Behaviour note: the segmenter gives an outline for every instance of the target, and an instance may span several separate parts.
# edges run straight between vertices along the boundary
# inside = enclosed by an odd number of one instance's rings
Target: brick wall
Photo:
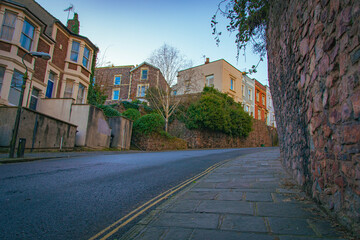
[[[231,137],[223,133],[219,132],[208,131],[202,130],[190,130],[186,128],[184,123],[176,120],[170,124],[169,129],[169,133],[173,135],[182,139],[186,140],[189,148],[228,148],[251,147],[260,147],[262,146],[269,147],[277,145],[277,134],[276,129],[268,126],[262,121],[257,120],[253,118],[253,122],[252,131],[247,138]]]
[[[131,99],[135,99],[137,95],[137,88],[138,84],[149,84],[149,87],[157,87],[158,83],[160,87],[164,89],[167,85],[167,84],[164,78],[159,69],[155,68],[150,65],[146,64],[143,64],[133,71],[132,72],[131,94]],[[148,79],[146,80],[141,80],[141,69],[144,68],[148,69]]]
[[[126,66],[122,67],[113,67],[97,68],[95,71],[96,84],[102,88],[107,96],[107,100],[110,101],[112,100],[112,89],[115,88],[120,88],[120,94],[119,98],[124,99],[128,99],[129,86],[130,80],[130,70],[134,67],[132,66]],[[119,86],[115,86],[114,83],[114,76],[121,74],[121,85]]]
[[[270,17],[267,31],[269,80],[275,109],[282,157],[284,165],[289,169],[300,184],[331,213],[338,217],[340,221],[353,230],[360,232],[360,118],[360,84],[359,80],[360,62],[359,26],[360,18],[360,5],[358,0],[320,0],[309,1],[295,0],[291,1],[273,0],[270,5]]]
[[[63,70],[65,69],[65,61],[67,53],[69,37],[64,34],[61,30],[57,29],[56,36],[56,41],[53,54],[51,61],[58,67]]]
[[[36,58],[35,60],[34,77],[41,81],[45,81],[46,79],[45,75],[46,73],[47,64],[47,60],[39,58]],[[50,49],[50,45],[48,45],[45,41],[40,38],[38,44],[37,50],[38,52],[42,52],[49,53]]]

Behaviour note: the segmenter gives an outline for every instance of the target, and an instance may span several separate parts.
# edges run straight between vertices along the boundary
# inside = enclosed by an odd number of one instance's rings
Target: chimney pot
[[[205,64],[208,64],[209,62],[209,58],[206,58]]]

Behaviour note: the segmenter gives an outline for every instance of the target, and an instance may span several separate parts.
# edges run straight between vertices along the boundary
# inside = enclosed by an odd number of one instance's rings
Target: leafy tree
[[[186,114],[187,116],[185,122],[186,126],[190,129],[205,129],[222,132],[229,135],[241,137],[247,137],[251,130],[252,122],[251,118],[243,109],[240,103],[235,103],[233,99],[225,94],[213,88],[205,87],[200,99],[189,107]]]
[[[268,20],[269,4],[269,0],[223,0],[218,4],[218,8],[211,21],[211,26],[213,30],[213,34],[215,37],[216,43],[219,44],[221,32],[218,31],[217,26],[217,17],[219,13],[225,17],[230,21],[227,27],[227,31],[232,32],[236,32],[236,38],[235,42],[237,46],[237,58],[241,50],[245,50],[249,42],[253,47],[253,51],[261,56],[257,65],[253,65],[249,73],[256,72],[256,68],[266,54],[266,31]]]

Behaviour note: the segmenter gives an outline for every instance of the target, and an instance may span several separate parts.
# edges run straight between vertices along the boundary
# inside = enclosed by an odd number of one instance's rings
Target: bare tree
[[[109,62],[106,57],[106,53],[109,47],[107,47],[103,52],[101,51],[99,51],[98,55],[97,53],[96,64],[95,68],[104,67],[108,67],[113,65],[110,60]]]
[[[168,132],[168,125],[169,119],[176,109],[180,103],[180,99],[174,98],[172,94],[172,89],[176,84],[176,80],[178,72],[182,69],[190,67],[192,64],[192,62],[187,60],[184,56],[180,54],[179,50],[169,45],[165,44],[159,48],[153,51],[148,61],[151,64],[159,68],[165,79],[168,84],[166,88],[159,86],[152,88],[147,91],[147,97],[153,107],[161,114],[165,121],[165,131]]]

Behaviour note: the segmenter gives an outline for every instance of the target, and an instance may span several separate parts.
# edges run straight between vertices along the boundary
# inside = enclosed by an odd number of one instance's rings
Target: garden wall
[[[174,121],[169,127],[169,133],[179,138],[186,140],[189,148],[231,148],[254,147],[259,147],[264,146],[269,147],[277,145],[277,133],[275,128],[267,126],[265,123],[259,120],[253,119],[253,123],[252,130],[247,138],[238,138],[232,137],[220,132],[216,132],[204,130],[190,130],[185,127],[185,124],[177,120]]]
[[[174,137],[172,138],[167,137],[158,133],[153,133],[153,134],[146,136],[134,136],[132,140],[132,144],[137,148],[144,151],[156,151],[175,150],[180,150],[187,149],[187,143],[185,140]]]

